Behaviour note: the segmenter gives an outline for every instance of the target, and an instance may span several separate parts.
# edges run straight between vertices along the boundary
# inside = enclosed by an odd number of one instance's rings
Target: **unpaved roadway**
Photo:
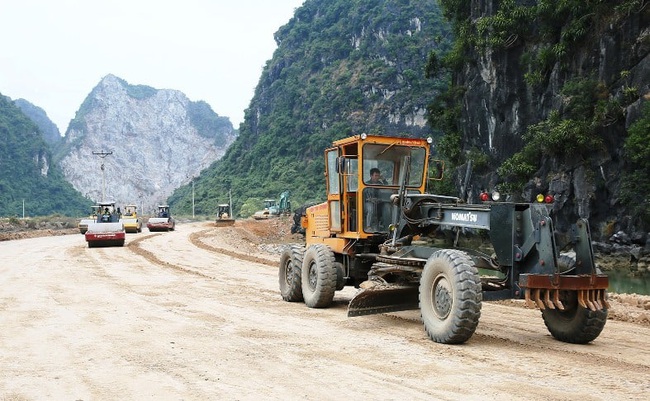
[[[465,345],[439,345],[427,339],[416,311],[351,318],[346,317],[346,306],[355,289],[338,292],[333,308],[313,310],[303,304],[282,302],[278,289],[277,266],[279,255],[273,245],[260,246],[239,224],[232,228],[215,228],[209,223],[179,224],[175,232],[128,234],[125,248],[88,248],[80,234],[0,242],[0,401],[49,400],[337,400],[647,400],[650,393],[650,325],[609,319],[601,336],[588,346],[557,342],[548,334],[538,310],[526,309],[517,302],[495,304],[484,302],[478,331]]]

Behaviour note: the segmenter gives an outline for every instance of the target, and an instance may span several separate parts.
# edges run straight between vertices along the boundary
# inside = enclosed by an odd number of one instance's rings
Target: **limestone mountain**
[[[75,216],[82,211],[88,210],[90,203],[66,181],[59,167],[54,163],[51,150],[38,126],[10,99],[0,94],[0,157],[0,216],[13,216],[18,217],[57,214]]]
[[[157,89],[142,85],[132,85],[113,75],[106,75],[84,101],[67,130],[63,142],[58,150],[57,159],[68,181],[79,191],[93,201],[112,200],[121,206],[130,203],[139,205],[144,213],[150,213],[157,204],[164,203],[175,188],[188,183],[204,169],[220,158],[234,140],[237,134],[228,118],[218,116],[207,103],[191,101],[179,90]]]
[[[238,137],[225,156],[197,180],[198,205],[208,211],[232,189],[236,209],[251,198],[276,197],[287,188],[296,202],[324,199],[323,150],[334,140],[361,132],[435,137],[437,151],[451,168],[441,189],[474,203],[480,190],[497,188],[512,200],[531,201],[538,192],[556,194],[554,210],[563,231],[579,217],[590,219],[595,239],[602,239],[619,230],[637,231],[634,241],[643,246],[650,223],[650,146],[650,8],[644,0],[601,0],[597,1],[463,0],[413,1],[401,0],[306,0],[291,20],[276,33],[277,50],[265,66]],[[169,200],[180,208],[189,208],[191,189],[186,186],[177,190]],[[464,174],[471,161],[472,175]]]
[[[59,128],[52,122],[43,109],[35,105],[24,99],[14,99],[14,104],[19,107],[24,114],[38,126],[43,135],[44,140],[51,146],[56,146],[61,142],[62,138]]]
[[[395,134],[423,137],[432,134],[425,121],[427,105],[443,87],[434,80],[425,80],[424,73],[428,53],[434,49],[444,49],[450,47],[449,32],[436,0],[306,0],[290,21],[276,32],[275,39],[278,46],[271,60],[266,63],[240,129],[239,137],[221,160],[203,174],[197,182],[197,208],[213,213],[218,202],[226,200],[231,188],[236,211],[247,199],[273,197],[277,199],[284,190],[290,190],[292,204],[322,198],[325,194],[323,151],[333,140],[360,133]],[[170,200],[179,209],[189,210],[192,190],[186,185],[174,193]]]

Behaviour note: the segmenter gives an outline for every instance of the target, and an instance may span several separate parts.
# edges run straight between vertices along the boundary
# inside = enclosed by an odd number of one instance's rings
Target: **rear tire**
[[[597,338],[602,331],[605,325],[608,313],[606,309],[595,311],[581,307],[577,301],[577,295],[576,291],[561,291],[559,297],[565,307],[564,311],[546,308],[542,312],[542,317],[547,328],[553,337],[560,341],[576,344],[585,344],[590,342]]]
[[[323,308],[328,306],[332,303],[337,283],[337,271],[336,271],[334,254],[328,246],[321,244],[316,244],[309,247],[306,251],[303,259],[301,275],[303,297],[306,305],[311,308]]]
[[[301,272],[305,249],[303,245],[292,244],[284,250],[281,256],[279,271],[279,285],[282,298],[288,302],[299,302],[303,301]]]
[[[574,291],[561,291],[559,295],[560,300],[565,307],[564,311],[546,308],[542,312],[542,318],[547,328],[553,337],[560,341],[577,344],[585,344],[590,342],[597,338],[604,328],[607,318],[608,313],[607,309],[595,311],[581,307],[577,301],[577,293]],[[575,257],[565,255],[561,255],[558,259],[558,264],[561,271],[566,271],[571,269],[576,263]],[[596,273],[601,273],[598,268]]]
[[[446,344],[460,344],[468,340],[475,332],[480,316],[482,296],[480,277],[473,261],[465,252],[445,249],[435,252],[426,263],[420,280],[419,295],[420,310],[425,329],[429,337],[436,342]]]

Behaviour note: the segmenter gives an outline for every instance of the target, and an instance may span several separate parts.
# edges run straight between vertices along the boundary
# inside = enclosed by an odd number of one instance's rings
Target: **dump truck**
[[[133,204],[129,204],[125,206],[125,207],[121,215],[120,221],[124,224],[125,230],[128,233],[138,233],[142,231],[142,222],[140,218],[137,213],[137,205]]]
[[[254,212],[253,218],[257,220],[263,220],[268,219],[274,217],[278,217],[282,215],[289,215],[291,212],[291,204],[289,199],[290,191],[284,191],[280,196],[279,202],[274,199],[264,199],[264,209],[260,211]]]
[[[120,222],[120,216],[114,202],[98,202],[99,210],[96,220],[88,225],[87,230],[84,235],[89,248],[95,247],[118,246],[123,246],[125,242],[125,231],[123,223]]]
[[[550,203],[519,203],[504,201],[497,194],[481,193],[479,203],[470,204],[460,198],[426,193],[427,181],[441,178],[430,159],[431,139],[388,137],[362,134],[336,141],[325,152],[326,201],[306,209],[301,223],[305,233],[305,244],[291,244],[282,253],[279,268],[279,285],[282,298],[289,302],[304,302],[309,308],[324,308],[332,303],[335,292],[350,285],[359,289],[348,304],[348,317],[415,309],[419,310],[426,333],[431,340],[448,345],[467,342],[475,332],[481,313],[482,302],[509,299],[523,299],[527,305],[540,309],[542,318],[550,334],[560,341],[583,344],[595,340],[604,328],[609,306],[607,300],[608,277],[595,266],[588,220],[579,218],[568,233],[556,232],[551,214],[553,197],[549,194],[540,198]],[[468,233],[476,233],[476,237],[488,239],[489,246],[466,246],[461,239]],[[383,181],[370,181],[371,172],[381,172]],[[443,239],[442,243],[435,240],[439,234]]]
[[[159,231],[175,231],[175,221],[171,215],[169,205],[158,205],[156,216],[148,219],[147,226],[150,232]]]
[[[100,206],[98,205],[94,205],[92,206],[91,207],[91,211],[88,217],[80,219],[79,223],[78,224],[78,228],[81,234],[85,234],[88,228],[88,225],[95,222],[97,218],[97,216]]]

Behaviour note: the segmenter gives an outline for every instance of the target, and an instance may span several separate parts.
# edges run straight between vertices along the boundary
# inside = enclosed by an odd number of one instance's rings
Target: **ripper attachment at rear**
[[[553,336],[564,342],[585,343],[597,338],[604,326],[608,309],[607,298],[608,277],[599,272],[594,263],[588,221],[579,219],[569,232],[558,236],[551,217],[553,196],[540,196],[541,203],[517,203],[497,201],[497,197],[481,194],[481,204],[468,204],[457,198],[426,193],[426,183],[432,179],[440,179],[444,166],[439,162],[429,163],[430,141],[422,139],[369,136],[364,134],[337,141],[325,151],[327,202],[306,208],[301,220],[301,230],[305,235],[305,245],[293,245],[284,252],[280,266],[280,289],[284,299],[291,302],[304,301],[307,306],[316,308],[330,306],[337,291],[353,285],[360,290],[349,303],[348,316],[358,316],[419,308],[427,335],[434,341],[451,344],[466,342],[477,328],[483,300],[526,299],[529,305],[541,308],[544,322]],[[460,232],[486,232],[490,250],[459,246]],[[426,241],[439,231],[450,233],[452,238],[443,244]]]

